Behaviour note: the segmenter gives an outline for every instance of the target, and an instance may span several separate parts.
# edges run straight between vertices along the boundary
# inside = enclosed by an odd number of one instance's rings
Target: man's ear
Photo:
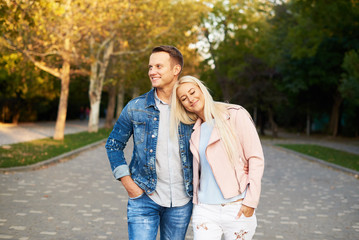
[[[177,63],[174,67],[174,73],[175,75],[179,75],[181,71],[181,66],[178,64]]]

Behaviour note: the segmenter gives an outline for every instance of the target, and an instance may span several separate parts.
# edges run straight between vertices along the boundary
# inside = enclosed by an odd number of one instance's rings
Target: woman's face
[[[187,111],[197,114],[199,117],[203,119],[204,115],[204,109],[205,101],[203,93],[197,85],[192,83],[185,83],[180,85],[177,89],[177,96],[179,100]]]

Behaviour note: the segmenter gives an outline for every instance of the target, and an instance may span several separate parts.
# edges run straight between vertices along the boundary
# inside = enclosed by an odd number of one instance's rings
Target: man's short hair
[[[152,49],[152,53],[163,52],[167,52],[174,61],[181,66],[181,73],[184,65],[183,55],[182,54],[176,47],[168,45],[160,45],[162,46],[158,46]]]

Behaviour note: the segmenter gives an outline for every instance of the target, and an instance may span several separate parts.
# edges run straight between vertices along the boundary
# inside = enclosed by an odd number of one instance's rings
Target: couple
[[[132,100],[125,106],[106,143],[107,153],[115,178],[121,181],[129,196],[127,212],[129,240],[155,240],[159,226],[161,240],[184,240],[192,214],[194,239],[221,239],[222,235],[227,239],[252,239],[257,225],[255,210],[259,201],[264,164],[263,152],[257,132],[249,114],[245,109],[237,105],[215,102],[202,82],[195,77],[187,76],[178,79],[183,67],[183,58],[181,52],[173,46],[160,46],[154,48],[150,56],[148,73],[152,84],[152,90],[139,97]],[[133,134],[134,147],[131,163],[127,165],[123,151],[127,142]]]

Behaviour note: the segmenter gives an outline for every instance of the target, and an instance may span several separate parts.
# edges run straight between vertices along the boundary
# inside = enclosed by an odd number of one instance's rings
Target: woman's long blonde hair
[[[205,120],[209,124],[211,124],[218,130],[220,137],[224,144],[229,159],[233,166],[235,157],[239,155],[236,152],[236,147],[237,139],[236,135],[230,125],[228,120],[229,114],[227,108],[232,105],[230,104],[218,102],[215,102],[212,97],[208,90],[202,81],[192,76],[183,76],[175,83],[172,94],[171,105],[171,124],[170,122],[172,136],[177,136],[178,132],[178,127],[181,122],[185,124],[194,124],[198,118],[198,117],[195,113],[189,112],[184,108],[180,100],[177,96],[177,90],[182,84],[187,83],[191,83],[199,87],[203,94],[205,102],[204,107],[204,114]],[[214,122],[209,120],[214,119]]]

